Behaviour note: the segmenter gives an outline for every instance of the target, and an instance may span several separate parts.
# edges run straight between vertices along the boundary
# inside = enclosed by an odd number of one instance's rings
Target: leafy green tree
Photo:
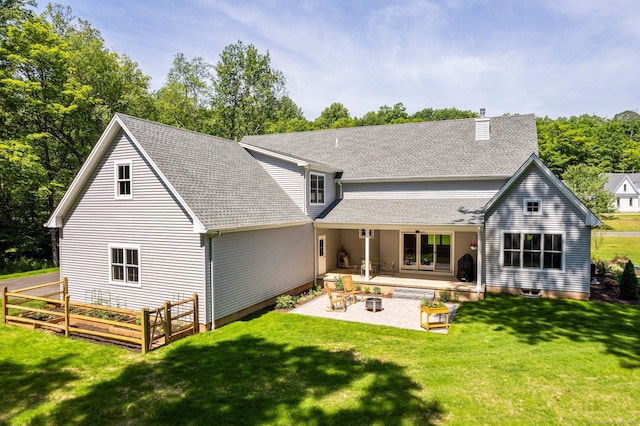
[[[607,178],[597,167],[584,164],[577,164],[579,165],[569,166],[562,177],[564,182],[583,203],[595,214],[600,215],[614,212],[613,204],[615,200],[614,194],[604,188]]]
[[[313,130],[313,125],[304,116],[302,111],[289,96],[283,96],[278,102],[275,117],[275,121],[268,122],[266,126],[265,133],[283,133]]]
[[[478,117],[478,114],[469,110],[460,110],[456,108],[446,108],[440,109],[426,108],[411,115],[409,118],[414,121],[435,121],[459,119]]]
[[[209,109],[213,96],[212,80],[213,82],[212,66],[199,57],[188,60],[182,53],[178,53],[174,59],[172,67],[169,71],[166,84],[155,94],[158,104],[159,121],[168,124],[200,132],[211,130],[206,128],[211,114]]]
[[[142,111],[150,105],[146,84],[148,79],[127,59],[107,50],[100,35],[85,22],[72,24],[70,9],[51,5],[41,16],[17,11],[3,23],[3,31],[0,37],[0,56],[2,63],[0,78],[0,141],[3,147],[0,157],[3,183],[13,179],[5,170],[21,170],[17,175],[29,177],[21,182],[15,182],[15,190],[5,191],[2,195],[10,209],[3,211],[4,216],[0,221],[4,224],[15,224],[28,217],[30,229],[6,228],[2,230],[7,237],[0,253],[12,253],[14,257],[34,255],[44,244],[51,251],[53,260],[57,262],[55,229],[48,233],[41,225],[53,210],[114,112]],[[21,234],[34,235],[30,248],[21,243]]]
[[[322,111],[319,117],[314,122],[315,129],[324,129],[348,127],[355,127],[355,122],[348,110],[342,103],[333,103]]]
[[[620,297],[627,300],[634,300],[638,299],[638,281],[633,263],[629,260],[626,265],[624,270],[620,277],[619,285]]]
[[[214,93],[212,105],[214,118],[214,134],[234,140],[240,140],[244,135],[265,133],[268,122],[277,121],[276,113],[279,101],[286,95],[284,75],[271,67],[269,53],[260,54],[252,44],[246,45],[241,41],[225,47],[215,68],[216,76],[214,80]]]
[[[360,119],[356,120],[358,126],[378,125],[391,124],[406,123],[411,121],[406,111],[406,109],[402,103],[396,103],[393,108],[386,105],[380,107],[377,112],[368,112]]]

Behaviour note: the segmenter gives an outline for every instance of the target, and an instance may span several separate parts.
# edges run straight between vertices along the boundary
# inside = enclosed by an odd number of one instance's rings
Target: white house
[[[357,265],[363,261],[362,281],[375,280],[376,264],[394,264],[394,276],[417,287],[444,280],[456,281],[459,259],[471,253],[477,272],[469,293],[481,298],[484,291],[512,292],[535,291],[544,296],[587,299],[589,295],[590,231],[600,221],[538,160],[535,116],[529,115],[404,124],[246,137],[239,143],[118,114],[112,120],[46,225],[60,230],[60,274],[68,278],[71,298],[91,302],[102,293],[134,310],[198,293],[202,299],[200,317],[208,327],[216,327],[272,303],[277,295],[306,288],[342,266],[338,253],[346,250]]]
[[[605,185],[605,189],[610,190],[615,196],[615,207],[618,212],[640,212],[640,173],[631,173],[627,174],[623,173],[606,173],[607,181]]]

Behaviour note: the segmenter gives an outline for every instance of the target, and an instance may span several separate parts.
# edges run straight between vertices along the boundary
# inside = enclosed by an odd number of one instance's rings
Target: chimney
[[[485,108],[480,108],[480,117],[475,119],[475,132],[477,141],[484,140],[490,140],[490,118],[485,116],[486,111]]]

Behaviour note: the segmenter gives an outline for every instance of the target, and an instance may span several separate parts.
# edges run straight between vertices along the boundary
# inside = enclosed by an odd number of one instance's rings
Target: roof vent
[[[475,125],[476,140],[490,140],[490,118],[485,116],[486,111],[485,108],[480,108],[480,117],[475,119]]]

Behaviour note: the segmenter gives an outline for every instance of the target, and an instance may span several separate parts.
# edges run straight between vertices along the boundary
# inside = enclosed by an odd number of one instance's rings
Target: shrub
[[[381,288],[376,286],[376,287],[373,288],[373,293],[377,295],[380,295],[382,291],[381,292]]]
[[[596,275],[601,275],[599,276],[605,275],[608,271],[609,270],[607,262],[603,260],[599,260],[595,262],[596,266]]]
[[[341,276],[339,275],[335,277],[334,281],[334,285],[337,290],[342,291],[344,290],[343,282]]]
[[[371,291],[370,287],[366,286],[365,285],[364,290],[365,294],[370,294],[371,292]]]
[[[637,278],[635,274],[635,270],[634,266],[630,260],[629,260],[626,265],[624,270],[621,275],[619,281],[620,297],[624,299],[631,300],[636,300],[638,297],[638,282]]]
[[[277,296],[276,302],[276,306],[275,304],[276,309],[289,309],[295,307],[298,301],[298,298],[294,296],[288,295],[282,295],[278,297]]]

